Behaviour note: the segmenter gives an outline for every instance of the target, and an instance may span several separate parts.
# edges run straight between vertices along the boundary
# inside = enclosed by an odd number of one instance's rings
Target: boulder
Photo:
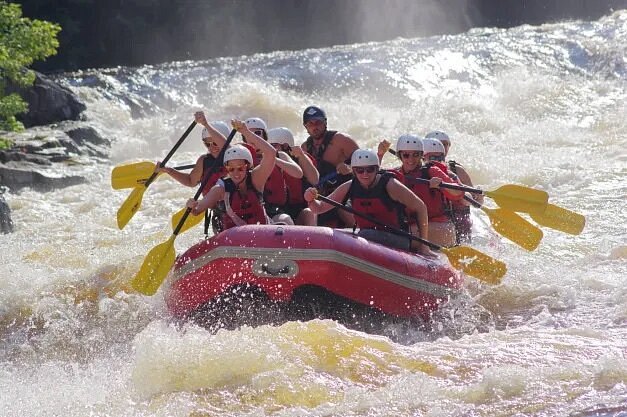
[[[5,234],[13,232],[13,222],[12,222],[10,209],[3,196],[0,193],[0,233]]]
[[[28,88],[20,87],[10,83],[7,86],[7,93],[11,93],[16,92],[28,103],[29,109],[27,113],[15,116],[27,127],[38,126],[45,125],[66,120],[79,120],[81,113],[87,108],[72,91],[56,83],[44,75],[36,72],[36,77],[34,84]]]

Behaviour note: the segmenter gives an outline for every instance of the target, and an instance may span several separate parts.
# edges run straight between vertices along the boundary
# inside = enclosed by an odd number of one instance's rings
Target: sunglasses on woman
[[[225,167],[228,173],[231,173],[236,171],[238,172],[242,172],[246,171],[247,166],[245,165],[240,165],[238,166],[227,166]]]
[[[400,155],[402,159],[407,159],[411,157],[418,158],[422,158],[423,154],[422,152],[401,152]]]
[[[371,174],[377,171],[378,167],[379,166],[368,166],[364,167],[354,167],[352,168],[353,170],[356,174],[363,174],[364,172],[370,174]]]
[[[427,159],[430,161],[444,161],[445,158],[444,155],[429,155]]]
[[[217,143],[207,139],[203,139],[203,143],[208,146],[218,146],[218,144]]]

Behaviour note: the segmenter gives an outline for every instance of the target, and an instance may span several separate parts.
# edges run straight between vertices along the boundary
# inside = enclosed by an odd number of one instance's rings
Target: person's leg
[[[297,217],[295,223],[299,225],[312,226],[316,226],[317,224],[317,217],[315,213],[310,209],[309,208],[305,208],[300,211],[300,212]]]

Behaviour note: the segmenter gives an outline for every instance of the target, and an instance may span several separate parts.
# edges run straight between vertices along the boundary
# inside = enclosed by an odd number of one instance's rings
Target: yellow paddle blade
[[[529,212],[529,214],[534,221],[540,225],[570,234],[575,235],[579,235],[582,231],[585,225],[585,217],[580,214],[552,204],[549,204],[543,212]]]
[[[156,246],[148,253],[140,269],[131,282],[131,286],[140,293],[147,295],[154,295],[159,288],[174,264],[175,260],[174,240],[177,235],[172,235],[167,241]]]
[[[184,223],[178,233],[182,233],[200,223],[204,218],[204,212],[197,215],[194,215],[190,212]],[[173,215],[171,220],[172,230],[174,231],[180,222],[185,213],[188,208],[183,208]]]
[[[491,198],[501,207],[513,211],[520,212],[541,211],[548,205],[548,193],[528,187],[512,184],[506,184],[493,191],[484,191],[484,194]]]
[[[155,170],[155,163],[149,162],[140,162],[117,166],[111,171],[111,185],[113,189],[118,189],[133,188],[144,184],[153,173]]]
[[[440,250],[446,254],[452,266],[467,274],[487,283],[492,284],[496,284],[500,283],[507,270],[505,263],[495,259],[473,248],[465,246],[459,246],[450,248],[441,248]]]
[[[117,211],[117,222],[119,229],[123,229],[130,220],[139,209],[142,201],[143,195],[146,189],[147,188],[143,185],[136,187],[133,190]]]
[[[526,220],[514,212],[501,208],[495,209],[491,209],[484,207],[480,208],[489,216],[492,226],[498,233],[527,250],[532,251],[537,248],[543,236],[542,231],[537,227]]]

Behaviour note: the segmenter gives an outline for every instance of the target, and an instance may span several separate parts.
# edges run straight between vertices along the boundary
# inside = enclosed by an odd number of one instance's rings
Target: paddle
[[[491,198],[501,207],[511,211],[532,213],[530,212],[542,212],[546,207],[548,203],[548,193],[543,191],[523,186],[511,184],[504,185],[493,191],[487,191],[462,185],[449,183],[442,183],[439,187],[464,191],[484,195]],[[396,151],[388,148],[388,152],[396,156]]]
[[[181,230],[187,218],[191,212],[191,208],[187,207],[182,217],[179,221],[171,236],[167,241],[156,246],[148,253],[140,269],[131,282],[131,286],[139,292],[145,295],[151,295],[155,294],[175,262],[175,258],[174,241]],[[197,201],[201,193],[211,176],[211,172],[217,162],[222,160],[225,152],[237,132],[234,128],[229,135],[222,149],[211,167],[207,170],[193,199]]]
[[[549,203],[544,211],[532,212],[528,213],[533,220],[540,225],[573,235],[579,235],[585,226],[585,217],[580,214]]]
[[[317,199],[361,217],[373,223],[381,226],[393,233],[417,241],[445,254],[453,267],[460,270],[473,277],[490,284],[499,284],[507,269],[505,264],[475,249],[465,246],[460,246],[449,248],[442,247],[436,244],[415,236],[407,232],[390,226],[368,215],[356,211],[352,208],[321,195],[317,195]]]
[[[503,208],[492,209],[484,206],[470,197],[465,195],[464,199],[470,202],[474,207],[479,208],[488,215],[492,227],[500,234],[506,238],[527,250],[532,251],[536,249],[544,235],[541,230],[514,212]]]
[[[139,162],[122,165],[114,167],[111,174],[111,185],[113,189],[118,189],[133,188],[145,184],[149,178],[155,171],[155,162],[144,161],[143,162]],[[173,167],[173,168],[178,171],[190,169],[194,167],[194,164],[190,164]],[[156,174],[160,175],[161,173]]]
[[[135,187],[131,193],[118,210],[117,215],[117,222],[119,229],[123,229],[125,226],[139,209],[142,201],[144,192],[157,176],[158,172],[153,172],[152,174],[145,183]],[[190,124],[190,125],[163,160],[159,165],[163,167],[183,142],[196,125],[195,121]]]

